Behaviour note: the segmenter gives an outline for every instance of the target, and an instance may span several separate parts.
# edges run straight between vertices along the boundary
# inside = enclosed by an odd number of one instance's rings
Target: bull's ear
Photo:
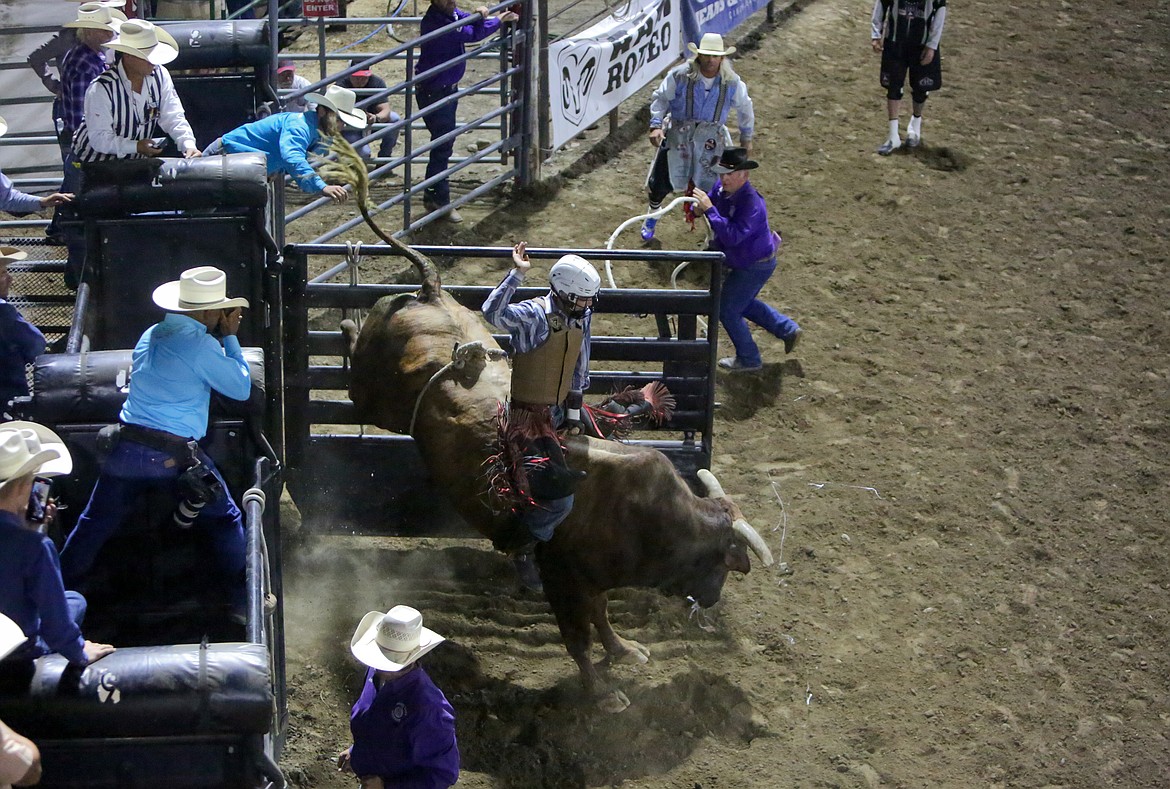
[[[750,570],[750,560],[745,542],[738,535],[734,535],[726,541],[724,556],[724,563],[728,570],[747,574]]]

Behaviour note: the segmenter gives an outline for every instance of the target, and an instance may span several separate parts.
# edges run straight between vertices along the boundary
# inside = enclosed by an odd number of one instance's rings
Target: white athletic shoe
[[[878,155],[887,156],[891,154],[896,150],[901,147],[901,140],[895,140],[887,139],[877,150]]]
[[[906,140],[906,145],[911,148],[916,148],[920,146],[921,142],[921,134],[916,134],[908,133]]]

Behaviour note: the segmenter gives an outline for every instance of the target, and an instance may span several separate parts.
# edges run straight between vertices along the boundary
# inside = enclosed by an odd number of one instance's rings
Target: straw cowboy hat
[[[14,650],[25,642],[27,638],[19,626],[10,618],[6,615],[0,613],[0,660],[6,657]]]
[[[698,46],[692,43],[688,43],[688,47],[691,52],[696,55],[704,55],[721,57],[733,54],[737,49],[733,46],[725,48],[722,36],[716,33],[704,33]]]
[[[175,39],[162,28],[144,20],[134,19],[121,24],[116,38],[103,46],[147,61],[154,65],[162,65],[173,61],[178,55],[178,45]]]
[[[226,274],[221,270],[212,266],[204,266],[186,270],[180,276],[179,280],[168,282],[157,287],[152,294],[153,301],[164,310],[171,312],[189,312],[203,310],[226,309],[238,307],[248,308],[248,300],[242,297],[230,298],[226,297]]]
[[[47,477],[68,474],[72,469],[71,455],[60,437],[47,427],[28,421],[12,421],[0,424],[0,490],[13,481],[31,473]]]
[[[95,2],[86,2],[78,7],[77,19],[64,24],[65,28],[106,30],[117,33],[121,24],[128,21],[124,13],[103,3]]]
[[[347,125],[359,129],[366,128],[367,122],[364,111],[355,109],[356,95],[353,91],[335,84],[331,84],[324,94],[316,93],[310,93],[304,96],[305,102],[321,104],[334,111]]]
[[[362,663],[372,668],[385,671],[398,671],[408,666],[443,642],[444,638],[428,628],[422,626],[422,615],[417,609],[403,605],[397,605],[384,614],[378,611],[367,613],[360,622],[351,640],[351,652]]]
[[[24,260],[27,256],[27,252],[16,247],[10,246],[0,246],[0,265],[5,265],[9,263]],[[2,119],[0,119],[0,124],[2,124]]]

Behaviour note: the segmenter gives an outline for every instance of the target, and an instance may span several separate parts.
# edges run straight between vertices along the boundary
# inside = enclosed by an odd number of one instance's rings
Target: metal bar
[[[538,149],[536,160],[537,173],[536,177],[539,181],[541,163],[551,151],[550,83],[548,74],[549,54],[548,0],[538,0],[538,28],[537,32],[539,49],[538,60],[538,112],[537,127]]]

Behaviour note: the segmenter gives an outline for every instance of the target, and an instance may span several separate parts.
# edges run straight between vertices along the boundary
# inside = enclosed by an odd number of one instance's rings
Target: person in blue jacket
[[[336,85],[330,85],[324,94],[310,93],[304,97],[307,102],[316,104],[316,109],[305,112],[288,112],[276,113],[228,132],[205,148],[204,156],[226,153],[259,152],[266,154],[268,174],[290,173],[302,191],[312,194],[322,193],[337,202],[344,202],[349,195],[343,186],[326,183],[316,172],[308,161],[308,155],[323,137],[340,134],[338,120],[355,129],[363,129],[368,125],[365,112],[355,107],[356,95],[352,90]]]
[[[73,467],[71,457],[61,438],[48,428],[32,422],[14,421],[0,424],[0,546],[0,612],[11,619],[27,637],[0,665],[0,674],[6,674],[44,654],[59,653],[73,665],[83,667],[114,651],[114,647],[84,640],[80,628],[86,609],[86,600],[78,592],[66,591],[63,583],[56,549],[52,541],[26,520],[35,481],[69,473]],[[47,499],[39,502],[49,507]]]
[[[422,625],[422,613],[411,607],[397,604],[384,614],[378,610],[364,615],[351,640],[351,653],[367,667],[363,690],[352,708],[350,725],[353,744],[338,756],[338,771],[355,773],[364,789],[445,789],[458,781],[460,759],[456,738],[454,709],[417,660],[445,641],[443,637]]]
[[[247,400],[251,391],[251,372],[236,335],[247,299],[226,297],[226,274],[218,268],[203,265],[183,272],[180,279],[158,286],[151,297],[167,314],[163,320],[144,331],[133,352],[128,396],[119,414],[119,440],[106,461],[88,503],[60,553],[65,582],[72,586],[81,583],[106,541],[115,533],[139,496],[154,488],[169,492],[176,502],[175,523],[184,529],[195,524],[209,532],[234,620],[241,621],[245,610],[245,540],[242,516],[215,464],[198,443],[207,433],[211,389],[233,400]]]
[[[45,350],[46,340],[40,330],[24,318],[14,305],[8,302],[13,277],[8,270],[8,264],[27,258],[27,253],[15,247],[0,246],[0,412],[6,412],[12,398],[29,395],[25,366],[32,363]]]
[[[750,159],[746,148],[727,148],[712,168],[721,177],[709,194],[696,189],[697,213],[705,214],[712,231],[711,249],[724,251],[726,274],[721,292],[720,321],[735,349],[735,355],[718,360],[718,368],[730,371],[748,371],[762,369],[762,358],[746,320],[752,321],[783,341],[786,355],[794,350],[801,336],[801,329],[795,321],[756,297],[775,271],[781,237],[769,227],[766,202],[750,182],[748,173],[759,164]]]

